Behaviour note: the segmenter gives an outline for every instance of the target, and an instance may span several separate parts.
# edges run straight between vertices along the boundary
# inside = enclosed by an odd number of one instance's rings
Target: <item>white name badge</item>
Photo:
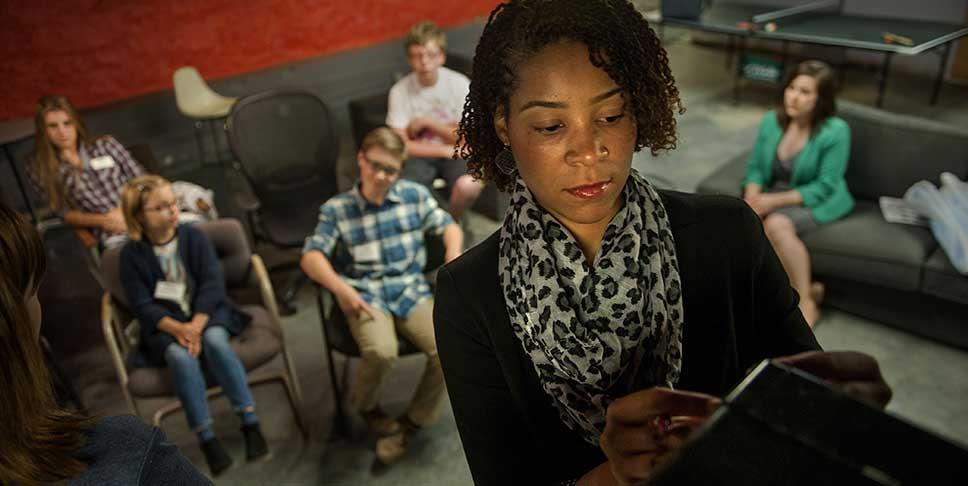
[[[359,262],[375,262],[380,260],[380,245],[378,241],[375,241],[360,245],[354,247],[352,252],[353,254],[354,261]]]
[[[93,170],[101,170],[111,168],[115,166],[115,162],[113,158],[109,155],[105,155],[91,159],[90,165]]]
[[[154,298],[162,300],[167,300],[179,303],[183,299],[186,292],[186,285],[183,283],[164,281],[159,281],[156,286],[154,294]]]

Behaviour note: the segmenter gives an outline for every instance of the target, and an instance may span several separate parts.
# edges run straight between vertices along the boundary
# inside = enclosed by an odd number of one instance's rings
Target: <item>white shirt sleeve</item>
[[[453,112],[455,115],[455,122],[459,121],[461,118],[466,98],[469,93],[469,79],[464,75],[462,73],[454,72],[453,80],[454,96],[451,102],[453,103],[452,108]]]
[[[405,129],[408,125],[413,116],[410,109],[410,104],[407,99],[407,94],[403,84],[407,78],[403,78],[391,88],[389,95],[386,123],[389,127],[396,129]]]

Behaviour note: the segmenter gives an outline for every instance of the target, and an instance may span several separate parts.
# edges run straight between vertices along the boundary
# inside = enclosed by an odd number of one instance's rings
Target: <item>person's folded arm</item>
[[[64,212],[62,218],[67,225],[77,227],[91,227],[104,229],[104,227],[107,223],[109,216],[104,213],[94,213],[75,210],[69,210]]]
[[[433,121],[430,125],[434,133],[446,144],[452,146],[456,144],[458,140],[457,134],[458,124],[456,123],[444,123],[436,121]]]
[[[405,128],[392,128],[406,143],[407,153],[408,157],[413,158],[438,158],[451,159],[454,155],[454,148],[453,144],[449,144],[430,141],[409,139]]]

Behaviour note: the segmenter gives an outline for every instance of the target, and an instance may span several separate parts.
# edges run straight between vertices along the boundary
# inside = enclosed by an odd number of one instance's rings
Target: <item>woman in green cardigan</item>
[[[762,120],[744,180],[743,198],[763,220],[764,228],[790,279],[792,285],[800,295],[800,309],[811,328],[819,317],[818,304],[823,292],[821,284],[812,284],[809,254],[800,237],[822,224],[837,220],[850,212],[854,204],[844,177],[850,152],[850,130],[845,121],[835,116],[835,74],[828,65],[819,61],[802,62],[787,80],[781,109],[768,112]]]

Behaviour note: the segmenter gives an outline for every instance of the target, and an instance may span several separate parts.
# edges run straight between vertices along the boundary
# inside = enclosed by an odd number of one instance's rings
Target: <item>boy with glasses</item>
[[[404,455],[410,437],[420,427],[436,420],[445,392],[432,323],[433,295],[424,273],[426,264],[425,233],[442,234],[445,247],[445,261],[449,262],[460,254],[463,236],[460,229],[421,184],[399,179],[406,157],[406,145],[399,135],[384,126],[371,132],[364,138],[357,156],[361,177],[352,190],[333,197],[321,207],[317,228],[304,245],[301,267],[308,276],[331,292],[344,315],[361,352],[362,360],[351,400],[366,421],[370,431],[379,437],[376,446],[377,458],[387,465]],[[426,368],[406,413],[395,420],[386,415],[379,406],[379,388],[396,361],[398,351],[397,330],[428,356]]]
[[[446,59],[446,36],[433,22],[424,21],[412,26],[405,42],[407,61],[413,71],[398,81],[392,88],[389,95],[386,124],[406,141],[407,150],[411,157],[402,176],[430,188],[437,175],[444,178],[451,190],[449,212],[459,222],[463,210],[473,204],[480,194],[482,185],[467,174],[465,161],[453,158],[456,141],[456,130],[469,89],[469,81],[466,76],[443,66]]]

